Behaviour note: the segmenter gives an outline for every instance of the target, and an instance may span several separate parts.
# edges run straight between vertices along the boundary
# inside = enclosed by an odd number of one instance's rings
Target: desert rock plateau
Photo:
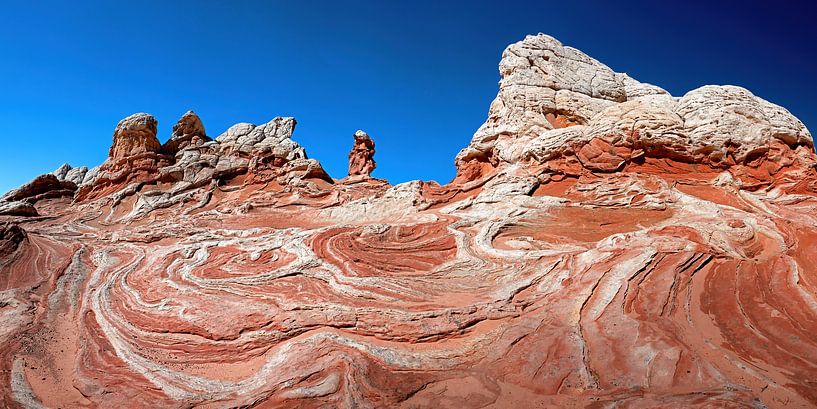
[[[349,176],[334,178],[294,140],[295,118],[277,117],[261,125],[238,123],[217,136],[208,136],[204,118],[185,112],[163,144],[157,137],[157,119],[146,113],[131,114],[116,126],[107,160],[96,168],[64,166],[4,195],[0,208],[0,407],[18,408],[817,408],[817,161],[811,135],[800,120],[781,107],[736,86],[704,86],[679,97],[623,74],[543,33],[511,45],[501,54],[499,90],[485,121],[455,159],[456,176],[449,184],[415,181],[394,185],[373,176],[376,136],[359,131],[350,137]]]

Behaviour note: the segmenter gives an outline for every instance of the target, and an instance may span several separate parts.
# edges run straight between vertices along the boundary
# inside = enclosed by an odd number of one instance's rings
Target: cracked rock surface
[[[565,166],[559,170],[557,163],[572,162],[590,171],[613,172],[643,158],[667,158],[682,162],[724,168],[737,164],[749,164],[783,144],[792,150],[802,147],[813,150],[813,140],[803,123],[783,108],[755,96],[748,90],[734,86],[705,86],[691,91],[679,98],[653,85],[641,83],[622,73],[616,73],[603,64],[575,49],[565,46],[550,36],[538,34],[511,45],[504,51],[500,67],[499,93],[491,105],[488,119],[475,134],[470,144],[457,155],[458,179],[480,177],[489,168],[524,162],[549,163],[553,171],[572,172]]]

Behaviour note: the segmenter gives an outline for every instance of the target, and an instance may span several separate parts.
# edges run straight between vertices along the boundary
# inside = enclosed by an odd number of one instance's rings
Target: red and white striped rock
[[[478,137],[458,158],[458,177],[448,185],[415,181],[393,186],[379,179],[334,180],[291,139],[295,120],[281,117],[263,125],[238,124],[213,141],[186,145],[129,183],[98,183],[92,194],[38,199],[35,218],[0,216],[0,398],[3,407],[197,407],[501,408],[510,407],[737,407],[815,407],[817,401],[817,172],[805,129],[775,107],[757,124],[732,117],[724,102],[732,101],[744,111],[769,107],[737,89],[706,89],[666,112],[663,91],[611,72],[574,49],[538,47],[553,39],[533,37],[507,51],[501,68],[586,105],[574,112],[526,112],[499,106],[530,90],[504,81],[489,121],[508,130],[495,139]],[[661,128],[689,132],[690,145],[639,145],[627,130],[635,127],[647,142],[663,138]],[[724,157],[698,147],[718,145],[728,130],[741,146],[726,146]],[[698,112],[679,124],[672,115],[681,105]],[[571,70],[548,79],[534,77],[563,66]],[[595,81],[582,80],[589,69],[601,71]]]

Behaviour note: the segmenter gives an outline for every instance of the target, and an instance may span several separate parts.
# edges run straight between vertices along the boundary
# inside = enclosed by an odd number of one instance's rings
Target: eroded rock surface
[[[189,145],[199,145],[211,140],[206,134],[204,126],[199,116],[192,111],[187,111],[173,127],[171,137],[163,146],[163,150],[167,153],[174,155],[181,149]]]
[[[157,121],[153,116],[145,113],[137,113],[126,118],[119,122],[114,133],[112,145],[109,152],[109,158],[113,160],[121,159],[141,154],[151,153],[155,153],[159,151],[161,146],[157,137]]]
[[[0,201],[15,201],[26,200],[32,203],[42,199],[64,196],[72,196],[77,187],[74,183],[66,181],[62,181],[52,174],[45,174],[37,177],[28,183],[16,189],[11,191],[0,197]]]
[[[369,176],[376,166],[374,159],[375,148],[373,139],[364,131],[359,130],[354,133],[354,144],[349,154],[349,166],[348,175],[353,176],[360,175],[365,176]]]
[[[458,179],[465,180],[483,177],[499,166],[527,162],[543,164],[556,173],[577,174],[583,172],[615,172],[647,158],[657,158],[724,168],[734,165],[746,165],[754,177],[753,169],[778,165],[761,160],[771,152],[775,154],[785,145],[786,157],[781,166],[795,160],[812,161],[813,141],[804,124],[783,108],[755,96],[748,90],[733,86],[704,86],[676,99],[656,86],[640,83],[625,74],[619,73],[575,49],[563,46],[558,40],[545,35],[531,36],[506,48],[500,66],[500,91],[490,108],[488,119],[475,134],[470,144],[457,155]]]
[[[40,215],[34,206],[38,201],[46,199],[68,197],[72,197],[77,189],[77,185],[70,181],[66,180],[62,180],[53,174],[45,174],[39,176],[22,186],[7,193],[0,198],[0,216],[16,216],[31,217]],[[63,167],[57,170],[61,172]]]
[[[39,216],[35,206],[31,203],[27,201],[23,200],[24,201],[12,201],[10,202],[0,201],[0,215],[7,216],[26,216],[28,217]]]
[[[208,407],[478,408],[537,407],[804,408],[817,406],[817,161],[807,129],[785,110],[736,87],[704,87],[675,99],[657,87],[641,83],[541,34],[510,46],[502,56],[500,91],[483,126],[457,158],[458,176],[448,184],[414,181],[393,186],[377,178],[334,179],[292,139],[296,120],[282,116],[260,126],[241,122],[209,141],[199,119],[186,114],[170,139],[185,140],[173,149],[161,149],[150,117],[139,115],[120,122],[108,160],[96,170],[85,170],[74,197],[40,197],[35,204],[40,217],[0,216],[0,401],[3,407]],[[372,152],[363,139],[351,170],[367,175]],[[70,168],[45,177],[50,186],[70,179]],[[43,194],[28,187],[11,195],[20,202]]]

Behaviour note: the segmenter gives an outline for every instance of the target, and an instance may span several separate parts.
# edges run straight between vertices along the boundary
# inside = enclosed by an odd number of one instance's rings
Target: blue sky
[[[817,86],[814,79],[817,45],[814,7],[790,3],[636,1],[624,6],[604,1],[568,2],[461,2],[411,1],[401,5],[389,1],[297,2],[165,2],[39,2],[5,1],[0,16],[0,152],[0,191],[5,191],[66,163],[92,167],[105,160],[116,122],[133,112],[150,112],[159,119],[159,139],[167,140],[172,124],[189,108],[200,114],[210,136],[217,136],[235,122],[263,123],[277,116],[295,116],[299,123],[294,138],[335,177],[344,177],[354,130],[364,129],[376,139],[378,167],[374,174],[395,183],[415,179],[446,181],[454,176],[453,158],[480,125],[497,90],[497,66],[503,47],[531,33],[545,32],[642,81],[657,84],[678,96],[703,84],[733,84],[745,86],[758,95],[788,108],[812,129],[817,129]]]

